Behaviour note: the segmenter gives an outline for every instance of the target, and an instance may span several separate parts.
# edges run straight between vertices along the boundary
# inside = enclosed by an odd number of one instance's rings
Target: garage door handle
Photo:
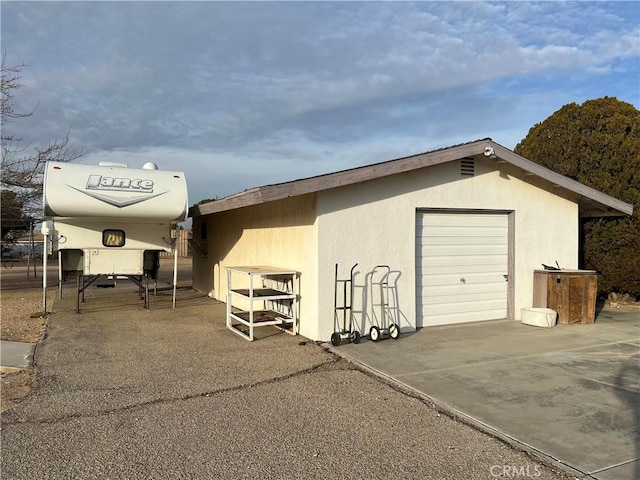
[[[464,284],[466,283],[466,279],[464,278],[460,278],[460,282]]]
[[[508,276],[508,274],[504,274],[503,276],[506,282],[507,281],[508,281],[509,274]]]

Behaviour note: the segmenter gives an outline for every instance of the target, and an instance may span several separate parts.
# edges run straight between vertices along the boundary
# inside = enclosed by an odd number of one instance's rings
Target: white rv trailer
[[[173,250],[171,232],[176,224],[187,219],[188,204],[186,180],[183,172],[159,171],[154,163],[146,163],[142,169],[129,168],[126,164],[100,162],[99,166],[52,162],[48,162],[45,171],[43,193],[43,214],[51,219],[53,245],[59,252],[59,287],[61,296],[63,282],[70,273],[78,276],[78,312],[81,292],[101,276],[126,276],[138,284],[142,292],[144,279],[145,307],[148,308],[148,280],[157,276],[160,252]],[[175,305],[176,263],[174,260],[174,301]]]

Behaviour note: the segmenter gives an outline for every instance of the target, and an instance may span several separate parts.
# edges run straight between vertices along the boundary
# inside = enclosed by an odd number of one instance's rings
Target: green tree
[[[6,190],[0,191],[1,201],[1,208],[0,212],[1,216],[1,234],[0,238],[4,239],[7,234],[13,230],[25,228],[21,220],[23,205],[21,200],[14,191]]]
[[[640,295],[640,215],[638,211],[640,196],[640,111],[633,106],[614,97],[605,97],[586,101],[581,105],[573,103],[564,106],[542,122],[533,126],[525,138],[515,147],[515,152],[557,172],[616,198],[635,205],[633,216],[624,218],[596,218],[583,220],[583,257],[581,261],[583,268],[598,270],[599,275],[599,292],[604,293],[615,291]]]

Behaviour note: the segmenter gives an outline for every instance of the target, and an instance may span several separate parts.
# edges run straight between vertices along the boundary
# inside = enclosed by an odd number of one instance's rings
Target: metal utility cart
[[[229,329],[251,341],[254,339],[254,328],[265,326],[274,326],[292,334],[298,334],[298,312],[299,272],[282,268],[267,266],[236,266],[227,268],[227,307],[226,324]],[[244,276],[246,280],[240,289],[231,285],[235,274]],[[254,302],[262,302],[262,308],[254,309]],[[259,287],[253,283],[256,278],[261,280]]]
[[[353,329],[353,283],[354,271],[358,264],[356,262],[351,269],[349,279],[338,279],[338,264],[335,265],[334,320],[334,332],[331,336],[331,345],[338,346],[344,339],[356,344],[360,343],[361,337],[359,332]],[[339,303],[339,294],[341,290],[342,295]]]
[[[372,321],[376,321],[377,325],[372,325],[369,332],[370,339],[375,342],[379,341],[383,336],[397,339],[400,334],[400,328],[398,324],[393,322],[394,316],[390,304],[391,294],[389,284],[389,277],[391,273],[390,267],[386,265],[378,265],[372,270],[370,283],[371,289]]]

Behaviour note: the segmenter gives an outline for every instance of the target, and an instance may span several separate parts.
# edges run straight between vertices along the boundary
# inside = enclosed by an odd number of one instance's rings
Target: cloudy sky
[[[68,135],[85,153],[81,163],[94,164],[102,160],[120,161],[136,168],[151,160],[166,170],[184,171],[188,180],[190,202],[231,194],[248,188],[320,174],[386,160],[486,137],[513,149],[530,128],[566,104],[610,95],[639,107],[640,6],[637,2],[196,2],[1,2],[1,37],[6,65],[26,64],[16,99],[19,111],[36,110],[32,116],[4,126],[36,145]]]

